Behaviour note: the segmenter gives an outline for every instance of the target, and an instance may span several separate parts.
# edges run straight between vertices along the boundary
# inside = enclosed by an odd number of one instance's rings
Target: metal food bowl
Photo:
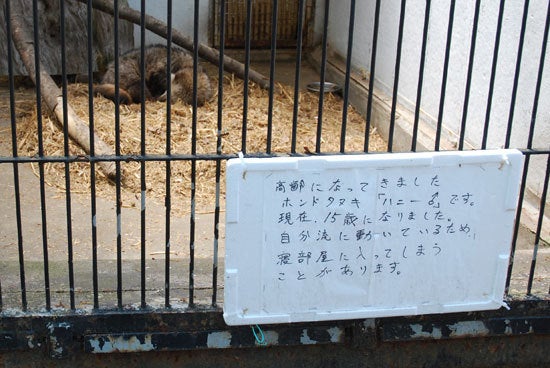
[[[323,92],[326,93],[335,93],[340,91],[341,87],[338,85],[334,83],[329,82],[325,82],[324,85]],[[320,92],[321,90],[321,83],[319,82],[312,82],[307,85],[307,89],[310,91],[315,92]]]

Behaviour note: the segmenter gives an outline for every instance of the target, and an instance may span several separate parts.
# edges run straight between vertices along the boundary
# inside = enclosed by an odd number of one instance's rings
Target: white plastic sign
[[[496,309],[502,305],[504,289],[524,156],[517,150],[475,151],[297,157],[229,160],[227,166],[227,191],[224,319],[230,325],[348,319]]]

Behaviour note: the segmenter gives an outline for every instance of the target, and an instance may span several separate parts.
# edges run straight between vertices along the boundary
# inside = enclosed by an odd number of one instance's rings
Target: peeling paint
[[[270,331],[264,331],[264,333],[265,341],[267,345],[278,345],[279,343],[279,335],[277,332],[273,330],[268,330]]]
[[[411,324],[410,327],[414,333],[410,336],[413,338],[430,338],[441,339],[442,335],[441,330],[442,329],[434,327],[430,333],[430,331],[426,331],[424,330],[422,325],[418,324]]]
[[[26,336],[27,342],[27,346],[31,349],[35,348],[36,347],[34,343],[34,339],[33,335],[28,335]]]
[[[49,323],[48,322],[47,327],[51,334],[52,333],[58,328],[63,328],[67,330],[71,328],[71,327],[70,323],[66,322],[62,322],[60,323]]]
[[[512,328],[512,326],[510,324],[510,320],[507,319],[504,321],[505,325],[505,329],[504,334],[509,335],[511,335],[513,331]]]
[[[317,343],[316,341],[311,339],[308,334],[308,330],[306,329],[305,328],[302,332],[300,339],[301,344],[306,345],[312,345]]]
[[[424,328],[421,324],[417,324],[410,325],[412,332],[411,338],[430,338],[434,339],[451,338],[474,336],[484,336],[489,334],[489,330],[482,321],[464,321],[444,326],[447,332],[443,333],[442,328],[433,326],[429,329]]]
[[[477,336],[481,336],[488,335],[490,331],[489,330],[482,321],[463,321],[448,326],[451,331],[450,337],[456,337]]]
[[[31,315],[9,318],[2,315],[2,327],[0,337],[0,350],[5,351],[17,350],[49,354],[51,358],[65,358],[82,350],[88,353],[103,353],[216,349],[258,346],[249,329],[238,327],[228,327],[223,323],[220,310],[206,312],[191,324],[184,319],[190,314],[185,312],[169,311],[158,311],[135,313],[130,317],[125,309],[124,313],[99,313],[87,316],[84,312],[60,318],[56,316]],[[409,317],[405,318],[371,319],[327,324],[315,323],[304,325],[284,324],[273,326],[264,331],[266,346],[286,346],[348,343],[353,346],[372,345],[378,342],[449,339],[467,339],[480,336],[502,337],[530,334],[537,335],[550,333],[547,301],[532,301],[520,303],[511,301],[512,311],[525,313],[510,315],[506,311],[475,313],[466,315]],[[100,334],[92,334],[99,329],[112,332]]]
[[[150,333],[143,336],[142,342],[136,335],[128,336],[110,337],[101,337],[97,339],[91,339],[88,341],[94,353],[131,352],[137,352],[152,351],[156,349],[152,341],[152,337]]]
[[[210,348],[229,348],[231,345],[232,334],[228,331],[223,331],[221,332],[213,332],[208,334],[207,341],[207,347]]]
[[[71,323],[66,322],[55,323],[51,322],[46,324],[46,326],[49,331],[49,342],[50,354],[52,358],[62,358],[68,355],[67,347],[67,341],[72,340],[72,334],[71,327],[72,329]]]
[[[330,341],[334,343],[339,342],[341,341],[343,333],[344,333],[343,329],[337,327],[333,327],[328,329],[327,330],[330,336]]]
[[[64,350],[62,345],[58,343],[57,339],[55,336],[51,336],[50,339],[50,344],[51,348],[52,356],[58,356],[60,357],[64,355]]]
[[[363,321],[363,327],[366,329],[374,329],[376,326],[376,319],[372,318],[368,318]]]

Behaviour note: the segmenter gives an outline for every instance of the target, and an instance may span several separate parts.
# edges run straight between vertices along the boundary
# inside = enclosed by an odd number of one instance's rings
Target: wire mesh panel
[[[59,18],[61,45],[66,43],[64,0],[51,14],[37,1],[32,1],[33,28],[20,24],[23,4],[6,0],[4,29],[9,73],[2,80],[3,107],[0,122],[1,215],[0,309],[28,311],[171,308],[179,310],[216,310],[222,303],[224,255],[225,161],[241,153],[248,157],[483,149],[493,146],[520,149],[526,156],[519,205],[507,281],[507,297],[524,299],[529,295],[547,299],[549,283],[548,222],[545,216],[550,168],[548,138],[548,85],[545,70],[550,8],[531,9],[528,2],[487,9],[478,1],[445,4],[426,2],[367,2],[215,1],[213,31],[204,26],[209,14],[201,13],[196,0],[188,17],[194,25],[192,36],[173,30],[172,13],[180,8],[166,1],[166,29],[145,14],[145,0],[131,8],[118,3],[78,2],[86,24],[86,43],[79,52],[87,53],[87,73],[84,83],[73,83],[66,70],[65,55],[74,51],[60,48],[62,75],[54,79],[41,67],[43,54],[37,24],[46,15]],[[129,53],[115,53],[107,73],[112,73],[112,80],[96,75],[92,10],[97,8],[112,15],[115,36],[121,18],[136,23],[140,47]],[[36,89],[24,89],[14,74],[12,62],[20,56]],[[270,62],[262,64],[251,62],[251,47],[270,48]],[[515,44],[504,38],[507,15],[516,20],[517,36]],[[277,61],[277,48],[295,47],[296,59],[290,63]],[[165,44],[155,47],[145,44],[147,28],[167,39]],[[243,64],[223,54],[226,47],[243,48]],[[199,43],[200,35],[215,32],[217,50]],[[506,96],[499,95],[504,78],[512,75]],[[529,15],[537,12],[547,16],[542,21],[530,23]],[[499,63],[500,55],[512,55],[508,64]],[[314,39],[319,43],[313,50],[303,47]],[[113,38],[114,50],[121,49],[117,36]],[[504,128],[494,122],[506,115]]]

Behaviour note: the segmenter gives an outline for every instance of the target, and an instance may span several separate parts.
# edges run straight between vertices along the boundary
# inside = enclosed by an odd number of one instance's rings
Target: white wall
[[[503,147],[507,127],[523,9],[523,1],[511,0],[506,2],[501,38],[497,72],[495,81],[487,148]],[[480,148],[485,117],[499,5],[497,1],[482,1],[479,24],[466,131],[466,141],[475,148]],[[518,148],[526,147],[531,116],[547,7],[547,0],[532,0],[530,6],[510,146]],[[462,117],[475,0],[456,1],[455,16],[443,120],[444,127],[458,136]],[[431,9],[422,101],[423,117],[432,124],[437,120],[447,32],[450,0],[432,1]],[[418,0],[407,1],[399,86],[399,96],[401,104],[412,109],[416,100],[416,95],[425,7],[425,1]],[[380,21],[375,78],[376,86],[390,94],[393,86],[400,7],[399,0],[381,1]],[[352,63],[356,69],[370,70],[375,0],[356,1],[355,35]],[[550,145],[550,85],[550,57],[547,57],[538,109],[537,124],[533,146],[547,150]],[[332,1],[329,23],[329,46],[341,55],[346,55],[349,16],[349,1]],[[529,184],[530,188],[539,195],[542,190],[546,161],[544,156],[531,160]]]
[[[192,39],[193,37],[194,11],[194,0],[179,0],[172,2],[172,27]],[[199,11],[199,42],[208,44],[209,29],[209,5],[210,1],[206,0],[201,0]],[[160,20],[166,22],[167,16],[167,8],[166,1],[150,0],[146,2],[146,13]],[[162,43],[166,43],[166,40],[148,31],[146,33],[146,44]],[[140,44],[140,27],[136,25],[134,28],[135,44],[137,48]],[[141,8],[141,2],[138,0],[128,0],[129,6],[139,11]]]

